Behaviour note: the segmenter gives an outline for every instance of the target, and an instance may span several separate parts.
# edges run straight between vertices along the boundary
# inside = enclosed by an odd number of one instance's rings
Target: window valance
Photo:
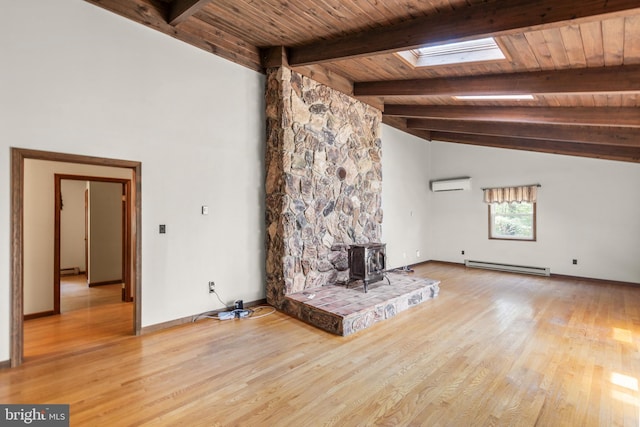
[[[512,187],[492,188],[483,188],[484,196],[484,203],[490,203],[517,202],[524,202],[535,203],[537,199],[537,190],[540,184],[533,185]]]

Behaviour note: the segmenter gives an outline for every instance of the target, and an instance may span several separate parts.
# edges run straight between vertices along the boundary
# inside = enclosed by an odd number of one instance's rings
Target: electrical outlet
[[[166,232],[166,225],[164,224],[160,224],[159,227],[159,233],[161,234],[165,234]]]
[[[420,256],[420,250],[416,250],[416,257],[419,258]]]
[[[464,249],[463,251],[462,249],[461,254],[464,255],[465,253]]]
[[[215,282],[213,281],[209,281],[208,283],[209,293],[214,293],[215,291]]]
[[[577,259],[573,259],[572,262],[575,266],[576,265],[578,264],[578,260]]]

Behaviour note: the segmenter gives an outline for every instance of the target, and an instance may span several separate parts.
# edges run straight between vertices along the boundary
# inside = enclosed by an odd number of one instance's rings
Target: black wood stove
[[[349,281],[363,280],[364,285],[364,291],[367,292],[369,284],[383,280],[386,267],[386,244],[382,243],[370,243],[366,244],[351,245],[348,252],[349,274]]]

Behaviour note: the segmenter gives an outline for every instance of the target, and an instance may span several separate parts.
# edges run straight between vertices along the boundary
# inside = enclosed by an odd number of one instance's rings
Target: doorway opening
[[[125,179],[78,175],[55,174],[54,263],[54,314],[60,314],[61,300],[60,284],[63,272],[76,273],[84,272],[88,287],[116,284],[122,284],[122,302],[132,302],[134,293],[131,286],[131,255],[132,251],[131,232],[132,228],[130,212],[131,198],[131,180]],[[63,186],[66,182],[65,193],[63,198]],[[68,203],[65,212],[65,199]],[[74,212],[68,212],[70,207]]]
[[[133,323],[130,334],[140,335],[141,326],[141,244],[138,232],[141,228],[141,162],[102,158],[15,148],[11,148],[11,235],[12,239],[11,290],[12,323],[11,342],[11,367],[22,365],[24,354],[24,320],[25,248],[25,162],[30,159],[63,164],[72,164],[126,169],[131,179],[125,180],[126,202],[122,206],[128,223],[123,228],[127,234],[124,238],[128,241],[123,252],[123,259],[129,259],[124,264],[123,278],[129,289],[123,292],[128,299],[133,299],[131,306]],[[57,230],[55,239],[57,248],[53,263],[54,271],[50,289],[59,293],[60,273],[59,240],[59,230]],[[51,196],[58,205],[60,198]],[[40,264],[37,268],[47,268]],[[59,183],[58,176],[54,182]],[[27,265],[29,269],[35,268]]]

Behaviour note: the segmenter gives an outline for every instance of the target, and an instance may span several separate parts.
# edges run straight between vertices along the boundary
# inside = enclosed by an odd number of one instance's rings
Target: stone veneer
[[[286,311],[285,296],[295,293],[348,279],[348,264],[346,248],[353,243],[380,242],[382,220],[381,197],[382,184],[380,131],[381,123],[381,111],[284,67],[267,70],[266,104],[267,114],[266,187],[267,302]]]

